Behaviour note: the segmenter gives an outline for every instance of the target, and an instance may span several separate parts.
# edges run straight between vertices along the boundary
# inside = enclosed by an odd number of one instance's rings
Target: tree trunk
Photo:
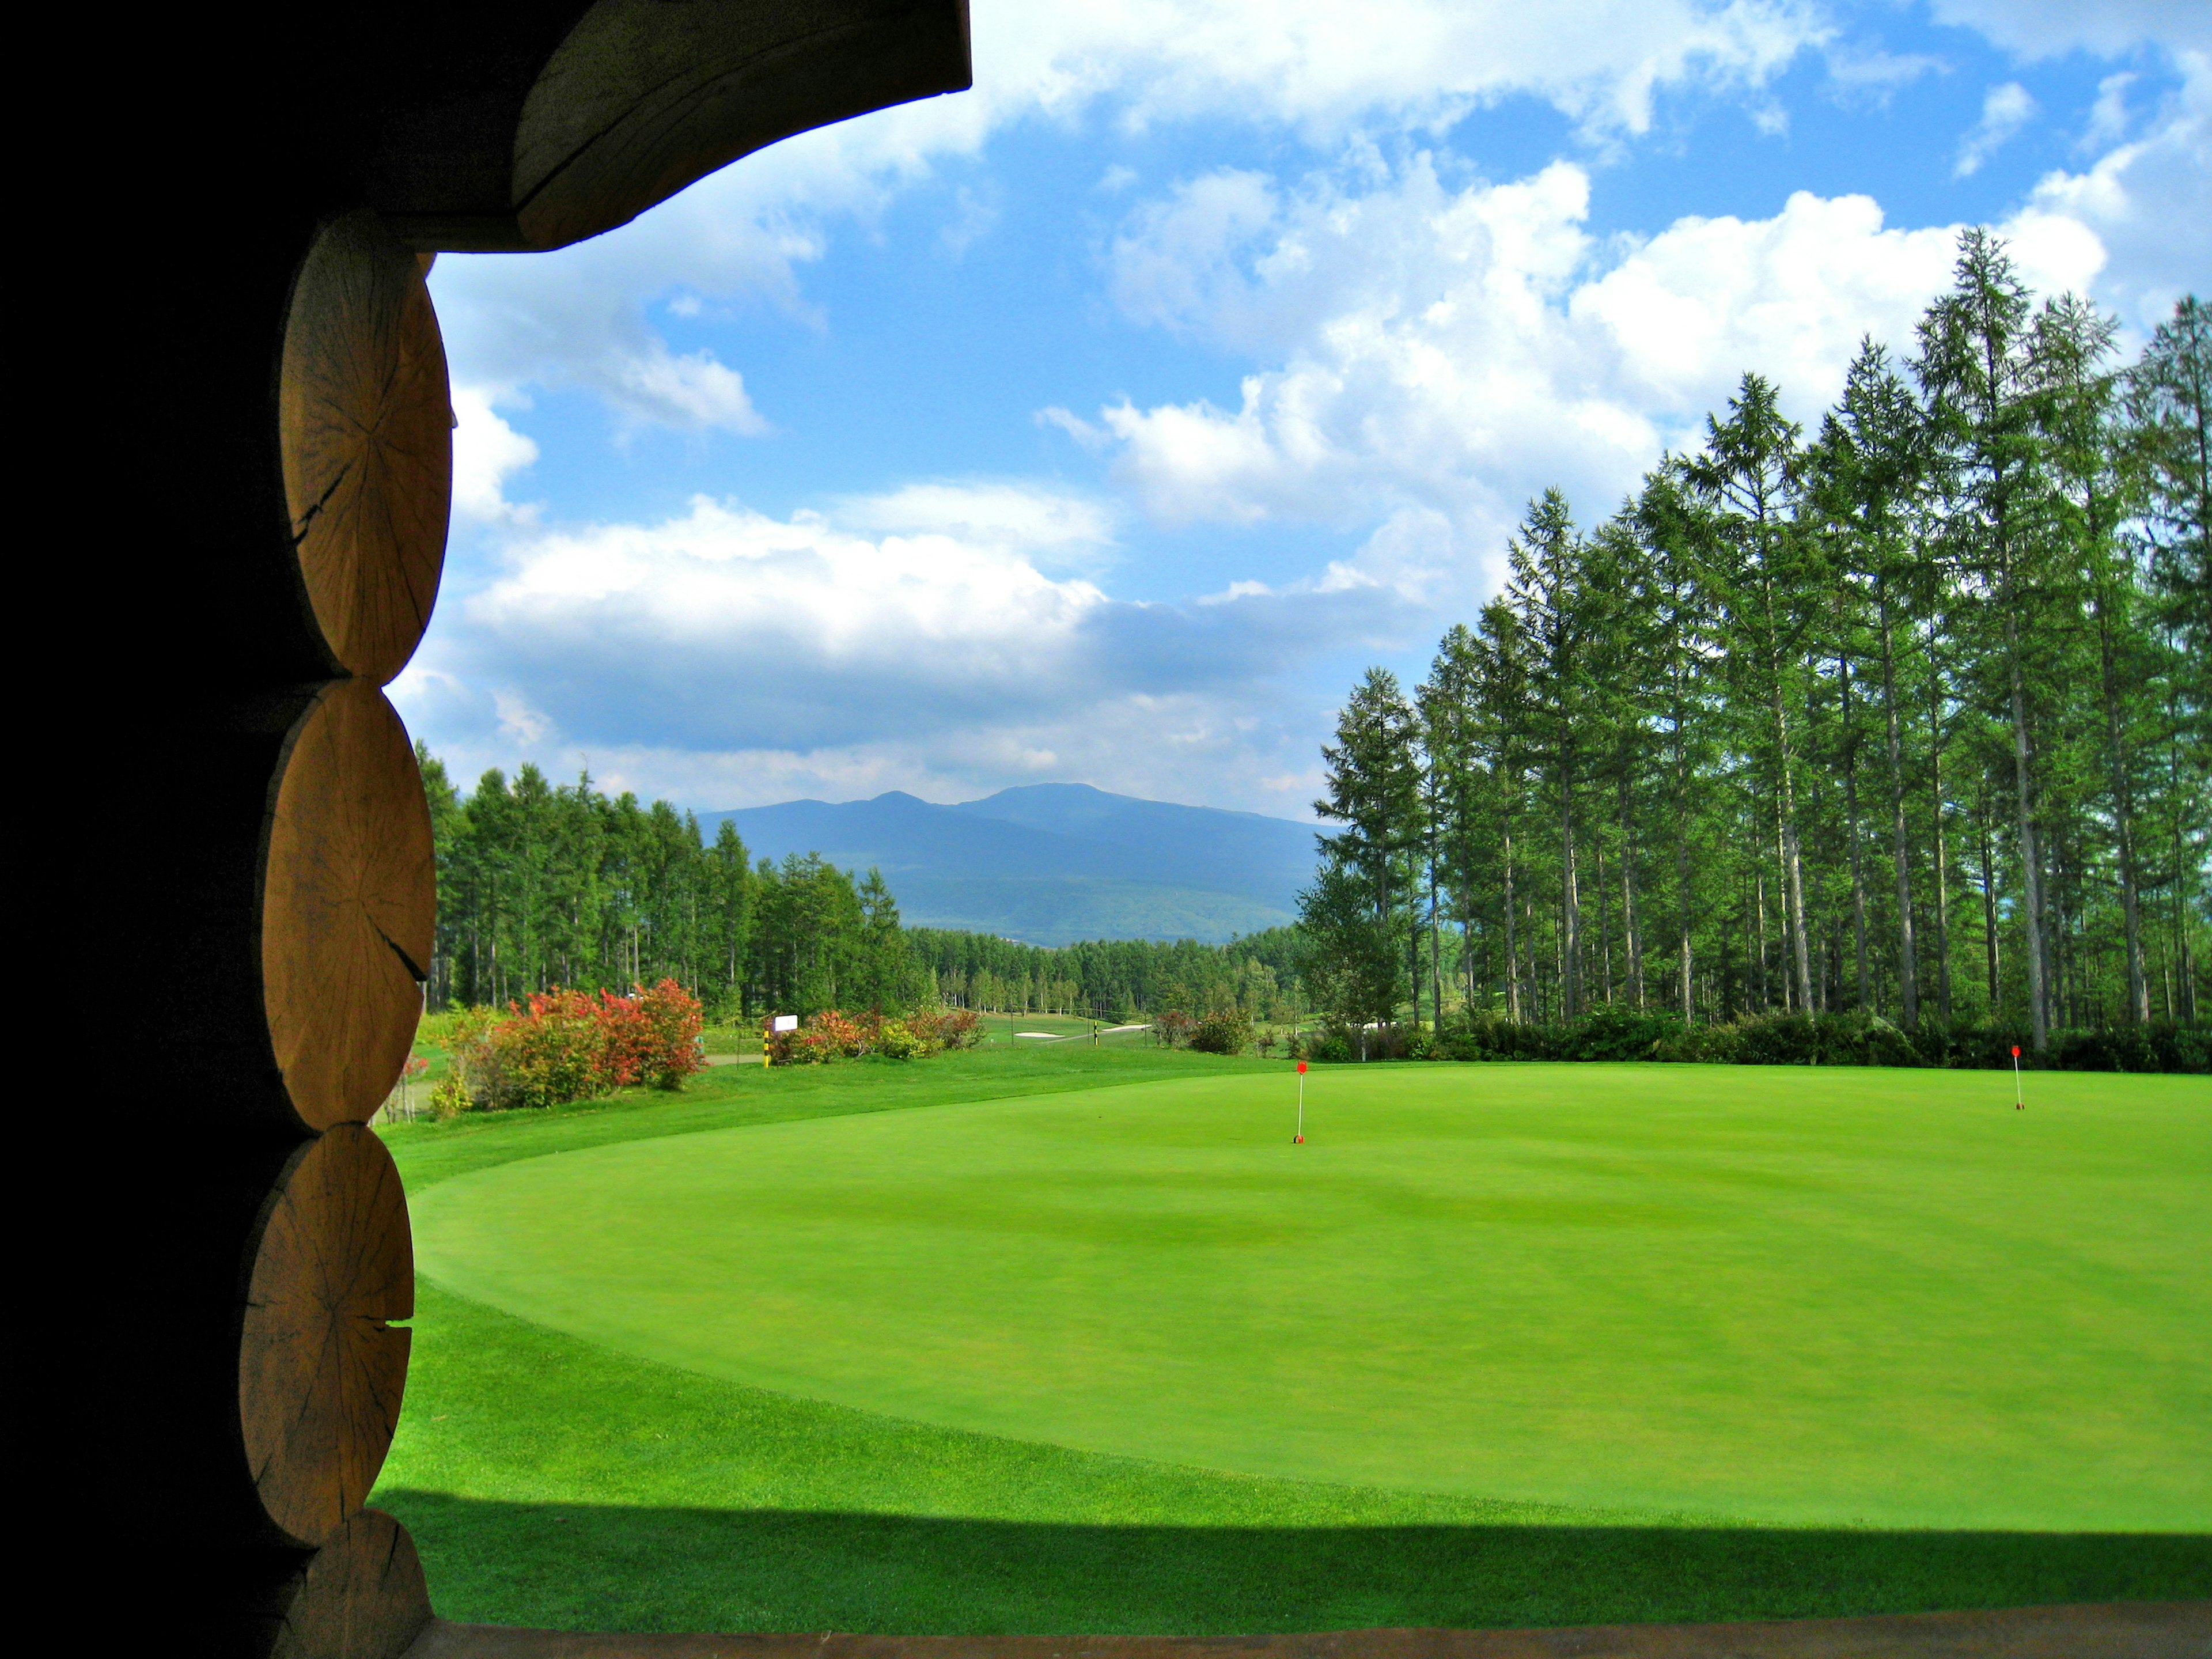
[[[1518,956],[1516,948],[1514,873],[1510,826],[1504,830],[1502,838],[1504,876],[1503,883],[1504,945],[1507,968],[1508,1018],[1516,1024],[1523,1022]]]
[[[1771,1006],[1767,951],[1766,915],[1763,868],[1754,870],[1753,883],[1757,950],[1755,983],[1760,1006],[1763,1011]]]
[[[1563,753],[1560,783],[1561,792],[1560,828],[1562,848],[1561,933],[1559,944],[1561,1014],[1565,1018],[1573,1018],[1580,1012],[1580,970],[1579,902],[1572,805],[1571,768]]]
[[[1645,1006],[1645,987],[1643,953],[1636,900],[1635,848],[1630,821],[1630,793],[1627,775],[1624,768],[1620,787],[1620,817],[1622,841],[1621,868],[1623,896],[1624,945],[1630,989],[1639,1011]]]
[[[1885,586],[1879,586],[1877,597],[1892,814],[1898,945],[1898,964],[1902,1023],[1907,1030],[1917,1029],[1918,1019],[1918,990],[1901,735],[1896,690],[1892,619]]]
[[[1782,810],[1784,871],[1785,881],[1785,922],[1790,929],[1800,1007],[1808,1012],[1812,1007],[1810,954],[1803,890],[1801,848],[1796,825],[1792,770],[1785,754]]]
[[[1600,840],[1594,847],[1595,879],[1599,898],[1600,957],[1600,986],[1604,1000],[1609,1006],[1613,1002],[1613,983],[1612,965],[1609,906],[1609,890],[1605,876],[1602,845]]]
[[[1980,833],[1988,1008],[1992,1019],[1998,1014],[2001,1000],[2001,975],[2000,946],[1996,911],[1994,896],[1993,854],[1986,799],[1978,817]]]
[[[1429,862],[1429,904],[1431,1000],[1434,1028],[1440,1030],[1443,1018],[1440,921],[1434,851],[1432,848]]]
[[[2115,837],[2121,884],[2129,1020],[2138,1025],[2148,1024],[2149,1012],[2141,932],[2139,887],[2133,838],[2133,799],[2117,681],[2116,652],[2112,635],[2108,605],[2101,592],[2096,600],[2108,766],[2112,793]]]
[[[1856,738],[1852,726],[1851,684],[1848,658],[1838,653],[1844,731],[1845,814],[1852,892],[1856,1000],[1860,1013],[1871,1012],[1866,922],[1866,890],[1863,866],[1860,825],[1856,792]]]
[[[2008,574],[2004,609],[2019,840],[2025,892],[2026,950],[2033,1048],[2039,1054],[2048,1049],[2050,1008],[2044,917],[2045,895],[2041,854],[2035,826],[2032,774],[2033,757],[2017,626]]]
[[[1692,1022],[1693,919],[1690,851],[1690,818],[1686,783],[1686,760],[1683,750],[1682,723],[1679,705],[1674,722],[1677,850],[1679,949],[1681,1007],[1686,1030]]]
[[[1948,934],[1948,877],[1945,828],[1947,801],[1942,768],[1945,751],[1942,657],[1932,617],[1928,652],[1929,675],[1932,837],[1934,860],[1934,912],[1936,973],[1938,1017],[1948,1025],[1954,1017]]]

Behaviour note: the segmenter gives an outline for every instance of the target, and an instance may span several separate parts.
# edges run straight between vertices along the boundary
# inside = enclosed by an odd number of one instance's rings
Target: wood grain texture
[[[295,287],[285,333],[278,401],[282,470],[290,528],[310,608],[334,657],[349,673],[386,684],[406,665],[428,623],[441,573],[451,506],[453,419],[445,354],[420,261],[373,212],[349,213],[325,228],[311,246]]]
[[[963,88],[971,82],[964,6],[878,0],[599,0],[550,58],[525,105],[516,135],[513,193],[519,233],[530,247],[559,246],[617,226],[735,159],[789,135],[907,99]]]
[[[540,252],[610,230],[734,159],[798,132],[897,103],[965,88],[972,81],[965,0],[599,0],[590,7],[543,4],[484,29],[458,10],[392,35],[406,62],[380,80],[395,90],[374,123],[379,140],[366,165],[368,198],[415,246],[459,250]],[[426,96],[408,83],[423,73],[434,79],[438,95]]]
[[[411,1540],[398,1522],[378,1510],[364,1510],[340,1525],[310,1560],[276,1632],[270,1659],[399,1659],[429,1625],[432,1613],[421,1563]]]
[[[289,734],[268,817],[262,868],[260,956],[264,1005],[272,1048],[295,1112],[310,1129],[368,1121],[404,1066],[420,1015],[423,973],[432,946],[435,899],[434,858],[428,807],[408,734],[380,690],[368,682],[350,680],[325,689]]]
[[[237,1405],[248,1470],[269,1521],[284,1538],[305,1548],[320,1546],[361,1509],[384,1461],[400,1413],[410,1334],[388,1322],[411,1317],[415,1300],[411,1237],[400,1178],[380,1139],[360,1126],[342,1124],[303,1146],[286,1165],[259,1218],[241,1326]]]

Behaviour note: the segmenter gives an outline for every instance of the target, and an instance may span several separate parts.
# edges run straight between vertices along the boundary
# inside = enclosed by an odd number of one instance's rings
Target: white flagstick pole
[[[1297,1066],[1297,1121],[1294,1144],[1303,1144],[1303,1085],[1306,1069],[1305,1061],[1300,1060]]]
[[[2015,1074],[2016,1109],[2024,1109],[2024,1098],[2021,1077],[2021,1048],[2016,1044],[2012,1046],[2011,1051]]]

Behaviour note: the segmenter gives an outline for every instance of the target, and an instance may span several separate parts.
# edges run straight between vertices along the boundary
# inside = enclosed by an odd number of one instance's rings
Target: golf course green
[[[571,1139],[410,1187],[419,1269],[439,1294],[647,1365],[907,1425],[1234,1476],[1752,1526],[2194,1534],[2212,1531],[2212,1104],[2203,1079],[2036,1074],[2023,1112],[2002,1074],[1789,1068],[1504,1065],[1318,1068],[1307,1080],[1305,1146],[1292,1146],[1289,1068],[1229,1064],[1126,1084],[1110,1069],[1036,1093],[738,1123],[643,1138]],[[394,1469],[427,1490],[443,1466],[404,1430]],[[798,1079],[757,1074],[722,1083],[758,1106]]]

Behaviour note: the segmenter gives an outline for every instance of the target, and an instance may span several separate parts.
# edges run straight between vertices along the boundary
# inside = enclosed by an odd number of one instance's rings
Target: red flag
[[[1306,1061],[1301,1060],[1297,1064],[1297,1072],[1301,1074],[1305,1073],[1307,1069]]]

